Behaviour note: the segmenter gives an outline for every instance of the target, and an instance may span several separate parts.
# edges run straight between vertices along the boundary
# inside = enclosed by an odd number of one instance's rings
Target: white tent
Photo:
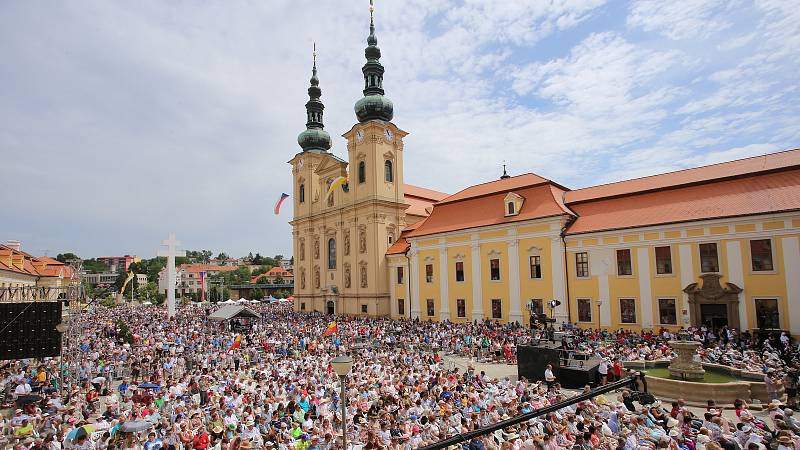
[[[224,304],[228,304],[229,305],[236,304],[237,302],[231,299],[230,299],[220,303]]]
[[[243,299],[239,299],[236,303],[242,304],[246,303],[250,303],[249,302],[246,298],[241,298]]]
[[[259,301],[259,300],[254,299],[250,301],[250,303],[255,304],[261,303]]]
[[[152,305],[152,303],[148,301],[146,301],[141,304],[143,305]]]

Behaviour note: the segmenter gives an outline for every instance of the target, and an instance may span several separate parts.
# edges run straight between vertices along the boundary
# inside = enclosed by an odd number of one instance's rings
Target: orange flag
[[[231,350],[238,349],[241,347],[241,335],[237,335],[232,345],[230,346],[229,351]]]
[[[337,324],[335,321],[331,321],[328,326],[322,334],[322,337],[326,337],[331,335],[336,332],[337,332]]]

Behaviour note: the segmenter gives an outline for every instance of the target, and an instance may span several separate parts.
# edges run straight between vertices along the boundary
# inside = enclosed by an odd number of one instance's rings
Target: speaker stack
[[[62,312],[62,303],[58,301],[39,301],[35,302],[28,302],[0,303],[0,360],[51,357],[59,356],[61,347],[61,334],[56,330],[56,326],[61,322]]]

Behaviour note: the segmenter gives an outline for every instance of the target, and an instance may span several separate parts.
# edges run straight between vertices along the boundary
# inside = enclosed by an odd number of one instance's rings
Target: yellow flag
[[[336,188],[348,182],[348,178],[341,176],[334,179],[334,180],[331,184],[327,192],[326,196],[326,200],[333,193]]]
[[[130,281],[134,278],[135,274],[131,271],[130,272],[129,270],[128,275],[121,289],[120,288],[120,293],[124,292],[125,289]]]

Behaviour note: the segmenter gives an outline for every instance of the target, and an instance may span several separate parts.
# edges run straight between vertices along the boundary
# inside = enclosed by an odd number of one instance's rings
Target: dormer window
[[[504,213],[505,217],[515,216],[519,214],[524,202],[524,198],[521,196],[512,192],[510,192],[505,196],[504,201]]]

